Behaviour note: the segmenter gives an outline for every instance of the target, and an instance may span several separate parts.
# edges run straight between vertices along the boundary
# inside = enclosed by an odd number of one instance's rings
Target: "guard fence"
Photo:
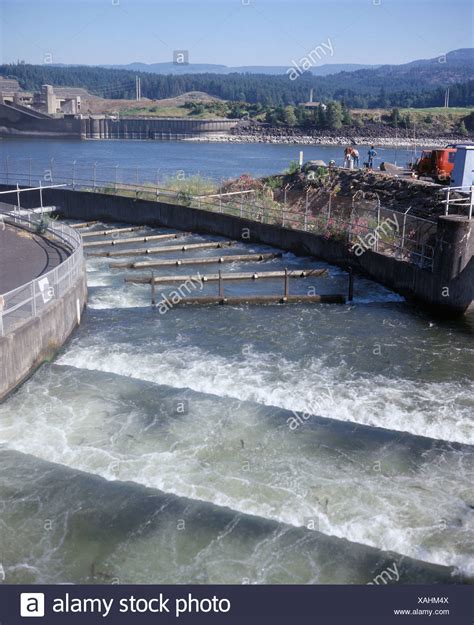
[[[21,162],[5,161],[0,172],[0,180],[7,184],[28,185],[43,180],[45,184],[65,184],[72,189],[100,192],[168,202],[241,217],[256,221],[314,233],[328,238],[345,242],[358,256],[369,249],[411,263],[428,270],[432,270],[437,228],[436,221],[412,215],[410,207],[404,212],[398,212],[383,206],[375,193],[370,199],[357,192],[351,197],[343,197],[325,191],[300,193],[300,202],[287,202],[285,197],[274,199],[276,194],[272,189],[264,187],[258,191],[245,188],[224,192],[223,183],[199,182],[182,186],[184,190],[179,188],[179,173],[167,177],[159,170],[147,168],[129,168],[93,163],[60,163],[53,160],[20,159]]]
[[[82,239],[79,233],[65,224],[47,218],[43,215],[23,210],[15,210],[0,213],[0,231],[7,228],[22,229],[46,237],[51,243],[61,247],[68,256],[64,261],[39,277],[10,291],[0,294],[0,336],[4,336],[29,320],[37,316],[52,303],[60,298],[76,283],[77,279],[84,270],[84,261]]]

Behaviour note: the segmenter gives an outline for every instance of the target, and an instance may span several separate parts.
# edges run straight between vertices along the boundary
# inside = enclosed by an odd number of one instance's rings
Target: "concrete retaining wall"
[[[89,117],[81,120],[81,137],[87,139],[148,139],[171,140],[188,138],[216,134],[226,134],[237,125],[238,120],[197,120],[185,118],[123,118],[115,120],[109,118]]]
[[[39,315],[31,319],[4,337],[0,337],[0,400],[2,400],[34,371],[40,365],[46,360],[51,358],[65,342],[78,324],[78,310],[82,313],[87,297],[85,270],[80,275],[74,284],[63,297],[52,303]]]
[[[334,264],[353,267],[369,277],[409,297],[413,297],[427,305],[436,313],[461,314],[472,308],[474,297],[474,226],[467,218],[453,217],[440,217],[438,223],[438,235],[435,252],[434,271],[421,269],[413,264],[370,251],[358,257],[351,253],[343,242],[329,240],[315,234],[254,222],[250,220],[183,206],[104,194],[58,189],[44,191],[45,203],[60,207],[66,217],[87,220],[117,221],[134,224],[159,225],[197,232],[211,233],[249,242],[260,242],[301,255],[312,255]],[[25,206],[37,206],[37,197],[24,192],[21,199]]]
[[[0,103],[0,136],[13,137],[56,137],[78,139],[145,139],[174,140],[216,134],[228,134],[237,124],[239,120],[220,120],[175,118],[128,118],[114,119],[97,116],[78,118],[51,118],[29,110],[24,107],[12,106]]]
[[[81,120],[73,118],[55,119],[41,119],[17,109],[4,104],[0,104],[0,136],[11,137],[46,137],[57,138],[80,139],[81,135]]]

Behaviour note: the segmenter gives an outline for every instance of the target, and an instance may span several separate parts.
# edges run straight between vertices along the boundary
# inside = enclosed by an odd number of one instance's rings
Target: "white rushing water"
[[[125,286],[122,273],[110,273],[107,261],[89,260],[90,308],[82,327],[54,364],[42,369],[0,408],[0,443],[10,449],[106,478],[137,483],[194,501],[207,502],[242,513],[296,527],[316,526],[323,535],[348,539],[355,555],[359,544],[458,569],[468,575],[474,575],[472,545],[474,499],[472,489],[474,428],[474,384],[464,365],[473,351],[462,327],[438,324],[409,309],[400,297],[367,280],[357,280],[355,304],[348,306],[287,306],[174,309],[163,315],[149,308],[149,286]],[[141,579],[135,553],[146,554],[150,541],[142,539],[137,552],[131,552],[123,543],[119,551],[135,579]],[[297,579],[334,581],[339,574],[314,570],[301,579],[302,553],[289,566]],[[342,271],[331,267],[323,287],[326,292],[339,292],[347,279]],[[286,255],[271,266],[324,266],[316,261]],[[270,283],[254,287],[270,293],[282,285]],[[272,540],[265,538],[261,546],[270,560]],[[302,280],[292,288],[305,289],[308,282]],[[352,581],[361,580],[351,569]]]

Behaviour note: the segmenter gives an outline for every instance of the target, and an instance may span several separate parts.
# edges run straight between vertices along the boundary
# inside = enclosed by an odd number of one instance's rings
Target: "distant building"
[[[73,93],[73,90],[64,90],[55,89],[50,85],[43,85],[40,93],[34,93],[32,107],[41,112],[51,115],[63,114],[66,115],[75,115],[81,112],[81,96]]]
[[[18,81],[14,79],[7,78],[0,76],[0,95],[5,96],[9,96],[13,97],[13,95],[21,90]]]
[[[326,109],[326,105],[318,101],[314,101],[313,98],[313,88],[312,90],[311,88],[309,101],[301,103],[300,102],[300,106],[304,107],[306,109],[312,109],[316,108],[320,106],[325,110]]]
[[[8,78],[0,77],[0,102],[29,108],[51,116],[78,115],[81,110],[81,94],[86,93],[84,89],[65,88],[55,88],[50,85],[43,85],[40,92],[36,93],[32,93],[22,90],[17,80]]]

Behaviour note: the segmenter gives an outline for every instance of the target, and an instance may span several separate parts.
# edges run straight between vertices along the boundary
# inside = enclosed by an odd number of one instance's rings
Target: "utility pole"
[[[445,108],[449,108],[449,86],[446,90],[445,95]]]

